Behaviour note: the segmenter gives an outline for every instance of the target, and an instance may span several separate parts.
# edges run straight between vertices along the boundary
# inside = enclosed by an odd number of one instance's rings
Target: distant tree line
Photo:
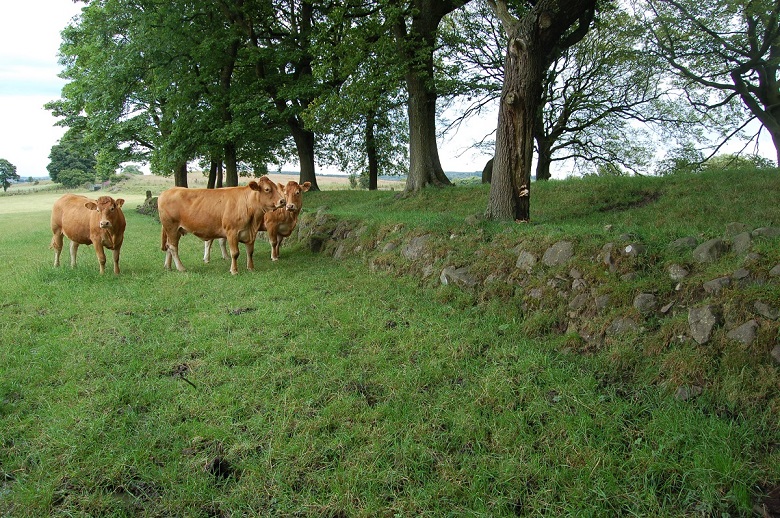
[[[756,143],[759,133],[745,133],[754,126],[769,134],[780,154],[780,98],[777,69],[780,59],[780,0],[639,0],[629,5],[597,0],[350,0],[336,3],[323,0],[173,0],[162,4],[145,0],[92,0],[63,32],[60,53],[65,85],[60,99],[46,105],[68,130],[52,151],[49,173],[56,182],[80,175],[104,180],[124,162],[147,162],[154,173],[173,176],[176,185],[187,186],[187,163],[197,159],[210,173],[209,186],[236,185],[240,174],[259,175],[292,159],[300,165],[300,182],[309,181],[317,190],[316,162],[364,177],[369,188],[376,188],[378,175],[407,174],[407,195],[429,186],[452,185],[441,167],[437,143],[441,131],[466,127],[489,106],[499,106],[495,131],[477,138],[494,154],[487,216],[494,219],[528,221],[533,163],[537,180],[549,179],[554,162],[569,161],[581,174],[608,171],[643,174],[659,171],[659,146],[676,153],[694,148],[704,161],[730,139]],[[444,108],[461,114],[449,122],[441,117]]]

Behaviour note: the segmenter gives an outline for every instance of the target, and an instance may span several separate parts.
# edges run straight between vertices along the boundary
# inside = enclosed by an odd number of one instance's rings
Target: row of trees
[[[369,171],[369,187],[375,187],[378,173],[407,172],[406,191],[450,184],[441,166],[437,146],[437,111],[444,106],[463,106],[463,116],[450,125],[460,126],[490,103],[499,103],[488,217],[500,219],[528,220],[533,157],[538,180],[548,178],[553,161],[571,159],[582,168],[617,167],[644,172],[656,154],[659,138],[679,145],[712,140],[714,149],[728,137],[741,136],[750,121],[757,118],[780,150],[780,103],[777,80],[780,0],[636,0],[631,7],[593,0],[350,0],[342,3],[325,0],[91,0],[76,21],[62,32],[61,58],[67,83],[60,99],[47,105],[69,130],[59,145],[87,146],[99,177],[111,174],[123,161],[148,161],[156,173],[173,174],[177,185],[186,185],[186,162],[199,158],[211,170],[210,185],[217,185],[224,164],[225,185],[236,185],[241,168],[259,174],[292,158],[300,164],[301,178],[316,187],[315,160],[349,170]]]

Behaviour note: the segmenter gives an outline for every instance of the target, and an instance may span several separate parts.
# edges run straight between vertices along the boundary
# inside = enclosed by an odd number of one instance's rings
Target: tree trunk
[[[238,180],[237,157],[235,142],[229,142],[224,145],[225,163],[225,186],[229,187],[234,186],[238,186]]]
[[[311,184],[310,191],[319,191],[316,179],[314,157],[315,136],[313,132],[305,129],[299,119],[293,117],[288,120],[288,124],[295,143],[299,158],[300,170],[299,183],[310,182]]]
[[[427,186],[447,186],[452,184],[445,174],[441,165],[436,140],[436,102],[438,96],[434,79],[434,64],[433,57],[439,24],[444,16],[464,5],[471,0],[412,0],[411,28],[407,28],[407,20],[402,17],[396,20],[393,27],[398,52],[407,60],[405,79],[408,93],[409,147],[410,163],[405,192],[415,192]]]
[[[552,156],[551,149],[552,141],[544,138],[537,137],[536,140],[538,153],[537,157],[536,178],[537,181],[545,181],[551,179],[551,170]]]
[[[212,158],[210,164],[209,177],[207,185],[208,189],[221,188],[223,185],[223,168],[221,159]]]
[[[530,221],[530,181],[533,153],[533,133],[536,110],[540,101],[543,67],[543,60],[537,37],[520,37],[532,34],[536,31],[522,31],[519,26],[510,36],[505,61],[505,75],[499,110],[493,180],[491,186],[486,216],[491,219],[523,221]]]
[[[434,186],[438,187],[452,185],[450,181],[446,176],[441,165],[437,146],[435,124],[437,94],[430,84],[433,80],[410,73],[406,77],[407,88],[409,95],[408,106],[410,167],[405,189],[406,192],[415,192],[427,186]],[[431,64],[430,77],[433,73]]]
[[[216,185],[217,167],[218,163],[216,159],[212,158],[210,162],[209,176],[207,183],[207,189],[214,189]]]
[[[505,59],[505,74],[499,110],[493,180],[491,186],[486,216],[491,219],[525,222],[530,221],[530,193],[534,135],[535,124],[541,102],[543,73],[552,62],[556,54],[580,41],[587,33],[595,12],[596,0],[537,0],[531,9],[520,19],[515,18],[509,11],[506,0],[487,0],[501,21],[508,36],[508,47]],[[574,30],[570,30],[575,23],[579,24]]]
[[[366,151],[368,162],[368,174],[369,178],[368,187],[369,190],[378,190],[378,163],[377,146],[375,134],[376,118],[376,111],[370,110],[366,118],[366,128],[365,137]]]
[[[180,187],[188,187],[187,168],[186,161],[181,163],[177,164],[174,170],[174,178],[175,186]]]
[[[494,158],[490,158],[483,169],[481,179],[482,183],[491,183],[492,179],[493,171],[493,164]]]

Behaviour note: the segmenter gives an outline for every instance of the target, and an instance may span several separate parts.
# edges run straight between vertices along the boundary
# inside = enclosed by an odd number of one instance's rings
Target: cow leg
[[[95,241],[95,249],[99,264],[100,270],[100,274],[104,274],[105,272],[106,257],[105,252],[103,247],[99,241]]]
[[[54,266],[59,268],[60,264],[60,259],[61,253],[63,246],[63,235],[61,230],[55,231],[52,239],[51,246],[55,250],[54,261]]]
[[[207,240],[205,241],[204,242],[204,254],[203,259],[204,263],[208,264],[210,261],[210,257],[211,249],[213,242],[213,240]]]
[[[178,271],[182,272],[186,271],[178,255],[178,244],[180,236],[178,229],[174,229],[173,232],[164,229],[165,236],[167,234],[166,249],[166,256],[164,264],[166,269],[170,270],[171,266],[171,259],[174,262]]]
[[[229,250],[230,250],[231,262],[230,273],[234,275],[238,274],[237,264],[237,260],[240,254],[238,237],[237,233],[233,232],[234,233],[229,233],[227,238]]]
[[[80,244],[74,241],[70,241],[70,251],[71,267],[74,268],[76,267],[76,262],[77,250],[79,245]]]
[[[268,234],[269,242],[271,246],[271,261],[277,261],[279,253],[278,252],[279,242],[281,241],[281,237],[277,234],[275,230],[268,230]]]
[[[205,242],[204,253],[204,263],[210,263],[210,257],[213,240],[208,240]],[[218,241],[223,261],[224,260],[229,258],[226,244],[226,240],[223,238],[219,238]]]
[[[178,246],[175,246],[169,243],[166,258],[166,267],[170,270],[170,259],[172,258],[175,265],[178,271],[182,272],[186,271],[179,257],[178,252]]]
[[[272,260],[276,262],[279,258],[279,249],[281,244],[283,240],[283,237],[279,236],[277,236],[274,243],[272,247]]]
[[[246,250],[247,256],[247,270],[254,270],[253,256],[254,248],[254,241],[245,243]]]
[[[120,253],[120,249],[116,247],[113,251],[114,273],[116,274],[120,274],[119,261]]]

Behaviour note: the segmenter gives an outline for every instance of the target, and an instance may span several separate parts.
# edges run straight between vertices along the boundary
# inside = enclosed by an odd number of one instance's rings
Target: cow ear
[[[255,181],[251,181],[248,185],[252,190],[259,191],[260,189],[259,183]]]
[[[85,207],[89,209],[90,210],[96,210],[97,208],[97,204],[94,202],[90,201],[85,203]]]
[[[281,192],[285,193],[285,185],[281,183],[277,183],[277,185]]]
[[[124,205],[125,201],[125,200],[120,198],[115,200],[117,206],[121,208]]]
[[[311,182],[307,181],[300,185],[301,188],[303,192],[307,192],[309,190],[311,186]]]

